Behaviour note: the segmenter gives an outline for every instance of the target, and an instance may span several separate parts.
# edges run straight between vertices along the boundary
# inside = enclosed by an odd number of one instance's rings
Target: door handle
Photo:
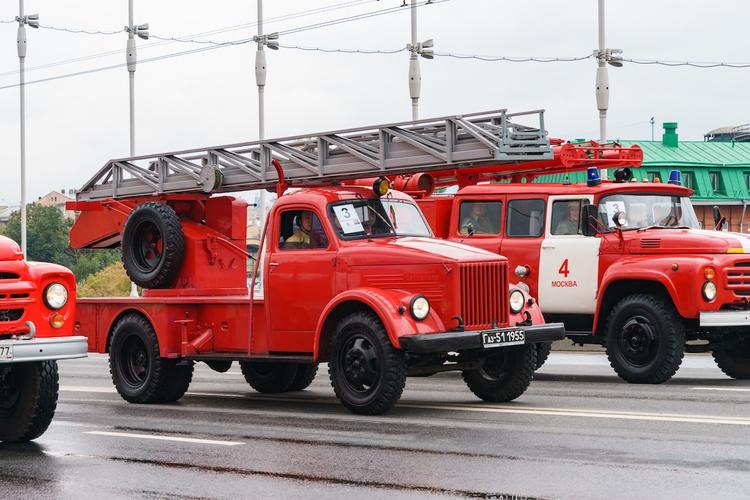
[[[277,262],[269,262],[268,266],[274,268],[279,266],[279,263]]]
[[[555,249],[556,247],[557,246],[551,245],[542,245],[541,249]]]

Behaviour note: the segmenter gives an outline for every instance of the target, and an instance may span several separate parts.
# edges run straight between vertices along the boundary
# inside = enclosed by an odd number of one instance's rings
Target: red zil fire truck
[[[113,381],[119,393],[129,402],[142,403],[176,401],[188,390],[194,363],[201,360],[217,371],[226,371],[237,360],[249,384],[258,391],[273,393],[301,390],[311,384],[319,362],[328,362],[332,385],[339,400],[354,413],[375,414],[385,412],[400,398],[407,375],[426,375],[445,370],[461,370],[469,389],[486,401],[509,401],[523,394],[532,377],[538,355],[534,344],[564,337],[562,324],[545,324],[538,308],[528,293],[510,285],[507,260],[497,255],[465,245],[435,239],[420,210],[409,196],[390,190],[384,177],[366,186],[340,185],[342,180],[499,163],[506,165],[552,158],[541,111],[514,115],[500,111],[109,161],[79,192],[69,207],[81,212],[71,232],[72,247],[105,248],[121,246],[125,268],[133,281],[144,288],[143,297],[79,299],[76,330],[88,337],[90,351],[109,353]],[[236,198],[211,194],[276,187],[279,198],[268,215],[258,259],[247,282],[246,203]],[[524,116],[539,119],[539,127],[519,125]],[[302,189],[284,194],[290,186]]]
[[[75,279],[69,270],[59,265],[26,261],[18,244],[9,238],[0,236],[0,442],[19,442],[35,439],[45,432],[54,416],[58,395],[57,360],[86,357],[87,341],[85,337],[73,336],[73,321],[75,305]]]
[[[670,183],[633,182],[630,167],[640,166],[643,154],[637,146],[629,148],[591,143],[566,144],[556,143],[552,160],[528,164],[526,171],[509,176],[499,167],[486,166],[469,171],[446,171],[394,179],[394,183],[411,189],[437,237],[467,244],[507,256],[513,270],[539,302],[547,320],[565,323],[567,336],[575,342],[605,345],[611,365],[620,377],[631,383],[661,383],[671,378],[680,365],[685,352],[712,352],[719,367],[729,376],[740,379],[750,378],[750,261],[750,239],[744,234],[701,230],[689,199],[693,191],[680,185],[678,172]],[[589,180],[585,183],[530,183],[538,175],[588,168]],[[597,167],[619,167],[613,181],[601,182]],[[459,185],[456,195],[430,195],[435,186]]]

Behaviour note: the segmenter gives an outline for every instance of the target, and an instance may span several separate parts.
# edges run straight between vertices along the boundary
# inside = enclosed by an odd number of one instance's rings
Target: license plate
[[[7,346],[0,346],[0,361],[6,360],[5,361],[13,360],[14,358],[14,353],[12,344]]]
[[[504,330],[482,331],[482,339],[483,347],[487,348],[520,345],[525,344],[525,334],[524,330],[513,329],[509,330]]]

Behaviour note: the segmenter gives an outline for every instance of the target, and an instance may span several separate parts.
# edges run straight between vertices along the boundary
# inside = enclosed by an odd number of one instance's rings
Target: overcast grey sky
[[[257,139],[257,97],[253,69],[255,44],[244,44],[137,66],[137,153],[148,153]],[[411,118],[407,84],[408,54],[386,55],[330,54],[283,49],[269,53],[266,98],[266,136],[271,137],[407,120]],[[84,76],[27,86],[28,196],[31,200],[53,189],[78,187],[110,158],[128,155],[128,79],[125,67]],[[428,117],[504,108],[516,111],[545,108],[548,129],[552,137],[574,138],[599,136],[594,92],[595,60],[560,63],[512,63],[438,58],[422,62],[423,83],[420,115]],[[515,56],[586,56],[597,46],[596,0],[451,0],[419,9],[419,39],[434,38],[436,52]],[[750,69],[702,69],[630,65],[610,69],[609,138],[649,139],[651,115],[657,120],[657,136],[662,121],[678,121],[680,138],[698,140],[711,128],[750,122]],[[750,2],[739,0],[709,2],[694,0],[607,0],[607,46],[624,49],[624,57],[648,59],[747,62],[750,58],[747,20],[750,16]],[[256,20],[255,1],[136,0],[136,22],[150,22],[152,34],[183,36]],[[77,35],[40,29],[29,31],[27,67],[118,49],[114,55],[27,73],[27,81],[124,62],[125,33],[112,36]],[[410,36],[409,10],[405,8],[397,13],[281,37],[281,44],[344,48],[395,49],[405,46]],[[122,29],[127,20],[127,0],[26,0],[27,13],[39,12],[42,24],[108,30]],[[0,91],[0,200],[16,204],[20,196],[18,87]],[[399,5],[401,0],[374,0],[358,6],[267,25],[268,33]],[[16,24],[0,24],[0,86],[16,83],[18,62],[15,44]],[[344,0],[265,0],[266,18],[337,4]],[[191,44],[175,43],[139,49],[139,59],[199,47]],[[217,40],[235,40],[254,35],[255,27],[210,36]],[[17,0],[0,1],[0,20],[12,19],[17,13]]]

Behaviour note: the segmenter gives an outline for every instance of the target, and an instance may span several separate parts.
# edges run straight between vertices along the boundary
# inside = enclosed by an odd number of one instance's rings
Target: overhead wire
[[[51,30],[71,33],[76,34],[101,35],[114,35],[119,34],[125,31],[125,29],[123,29],[112,31],[88,30],[75,28],[59,27],[48,25],[39,24],[39,29],[47,29]]]
[[[214,44],[194,49],[152,57],[138,61],[139,64],[145,63],[202,52],[229,46],[243,45],[254,41],[254,38],[247,38],[224,43]],[[127,63],[121,63],[112,65],[69,73],[30,81],[26,82],[25,85],[29,85],[85,75],[122,67],[127,65]],[[391,13],[401,10],[402,5],[400,7],[383,9],[362,15],[350,16],[331,21],[335,24],[338,24]],[[331,25],[322,23],[317,23],[301,27],[306,31],[310,29],[315,29]],[[426,0],[416,5],[419,7],[448,1],[450,0]],[[0,90],[12,88],[20,86],[19,82],[3,86],[0,86]],[[365,49],[348,49],[354,52],[358,50],[362,51]],[[380,51],[380,53],[390,53],[386,51]],[[372,53],[378,53],[378,51],[369,51]]]
[[[344,9],[381,0],[349,0],[328,5],[267,18],[263,23],[267,25],[280,22]],[[256,27],[258,22],[252,22],[224,27],[180,37],[162,37],[158,35],[150,35],[154,38],[164,39],[158,42],[139,45],[138,49],[141,50],[170,44],[177,38],[188,42],[190,37],[198,37]],[[26,72],[66,65],[109,56],[122,54],[122,49],[108,51],[87,55],[26,68]],[[18,74],[18,69],[0,73],[0,77],[10,75]]]

